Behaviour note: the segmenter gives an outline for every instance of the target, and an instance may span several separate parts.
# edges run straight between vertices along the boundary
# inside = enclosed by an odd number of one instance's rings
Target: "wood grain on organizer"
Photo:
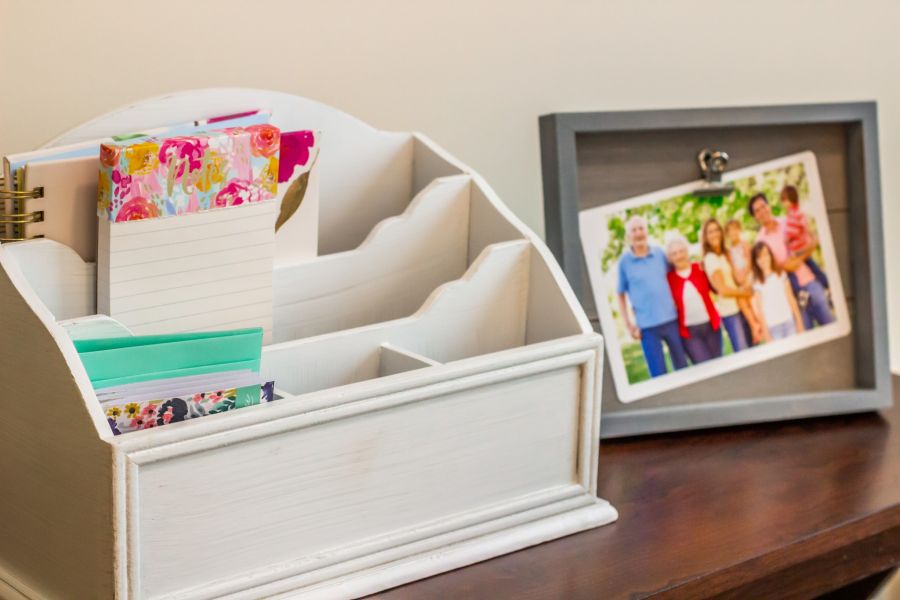
[[[140,102],[79,127],[57,141],[77,141],[207,114],[230,114],[249,107],[268,108],[276,126],[327,130],[328,149],[321,157],[323,195],[320,257],[277,265],[272,278],[283,281],[274,320],[297,328],[278,344],[264,345],[261,372],[278,383],[280,401],[114,437],[68,335],[56,319],[93,313],[93,281],[110,273],[87,268],[79,256],[50,239],[0,246],[0,353],[7,368],[0,408],[0,597],[7,599],[93,598],[210,600],[216,598],[356,597],[614,521],[616,510],[596,496],[602,346],[545,246],[506,209],[486,183],[422,135],[380,132],[332,108],[282,93],[248,90],[198,90]],[[206,294],[208,282],[186,281],[185,295]],[[138,287],[151,275],[143,266],[137,276],[116,280]],[[171,241],[155,234],[155,251],[172,255]],[[126,309],[155,314],[137,296]],[[305,309],[283,322],[294,303]],[[271,284],[258,285],[260,294],[270,294]],[[128,267],[145,263],[129,254]]]

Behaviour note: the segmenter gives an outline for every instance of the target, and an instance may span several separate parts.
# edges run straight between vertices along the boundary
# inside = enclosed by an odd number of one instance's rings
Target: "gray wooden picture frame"
[[[842,255],[838,257],[848,302],[852,295],[852,331],[847,341],[797,359],[815,362],[817,373],[795,385],[796,366],[769,364],[764,378],[751,369],[746,375],[721,376],[709,386],[728,398],[708,397],[702,386],[694,386],[689,400],[678,394],[662,394],[651,403],[640,401],[626,405],[619,402],[606,365],[602,437],[615,437],[876,410],[890,407],[892,398],[889,358],[876,102],[847,103],[751,107],[550,114],[540,117],[540,129],[546,239],[577,295],[599,329],[583,256],[579,231],[579,210],[697,179],[696,154],[702,144],[738,155],[730,146],[743,146],[746,165],[808,149],[817,149],[831,158],[833,196],[846,199],[845,205],[835,209],[833,231],[837,244],[842,239]],[[579,189],[587,182],[597,193],[590,199],[581,198]],[[728,388],[729,382],[742,383],[748,394]],[[654,174],[641,181],[641,169]],[[592,171],[587,179],[580,169]]]

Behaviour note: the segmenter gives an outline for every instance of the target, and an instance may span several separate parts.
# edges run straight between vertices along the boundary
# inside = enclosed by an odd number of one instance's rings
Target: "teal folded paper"
[[[260,367],[263,331],[260,327],[230,331],[76,340],[74,343],[94,388],[99,389],[130,383],[248,369],[258,374]]]

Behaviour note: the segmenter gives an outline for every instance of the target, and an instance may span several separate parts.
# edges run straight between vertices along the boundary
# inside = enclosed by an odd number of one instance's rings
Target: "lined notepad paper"
[[[172,217],[121,222],[99,219],[98,276],[98,312],[110,315],[139,335],[263,327],[265,344],[270,342],[272,327],[272,280],[274,253],[274,226],[277,204],[274,200]]]

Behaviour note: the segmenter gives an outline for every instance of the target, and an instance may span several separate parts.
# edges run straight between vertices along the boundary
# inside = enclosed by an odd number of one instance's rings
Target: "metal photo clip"
[[[704,148],[698,153],[697,160],[705,183],[692,193],[698,197],[721,197],[729,195],[735,187],[731,184],[722,182],[722,176],[726,169],[729,159],[728,154],[723,151]]]

